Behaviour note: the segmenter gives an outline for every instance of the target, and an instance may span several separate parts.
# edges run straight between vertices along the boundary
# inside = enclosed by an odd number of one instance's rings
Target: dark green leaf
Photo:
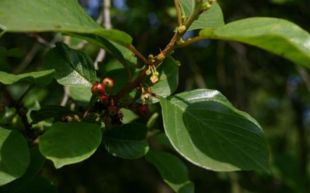
[[[0,71],[0,83],[7,85],[16,84],[14,83],[21,82],[26,82],[43,86],[49,83],[52,79],[54,75],[55,71],[53,70],[46,70],[42,71],[32,72],[22,74],[18,74],[18,75]]]
[[[147,155],[146,156],[147,161],[148,161],[156,167],[164,181],[177,193],[194,193],[194,185],[189,179],[188,174],[188,170],[186,166],[180,159],[173,155],[169,153],[156,151],[149,151]]]
[[[117,30],[107,30],[102,28],[88,16],[79,4],[77,0],[55,0],[51,1],[43,0],[1,0],[0,9],[0,28],[8,32],[44,32],[48,31],[63,32],[69,32],[81,34],[89,34],[101,36],[110,40],[126,45],[130,44],[132,40],[128,34]]]
[[[28,147],[27,143],[25,139],[19,132],[5,129],[0,127],[0,181],[0,185],[6,184],[20,177],[25,173],[28,166],[30,162],[30,156]]]
[[[96,80],[96,72],[92,60],[84,53],[80,51],[74,50],[68,47],[67,45],[59,43],[56,48],[52,49],[47,55],[44,61],[47,66],[56,70],[56,78],[59,83],[65,86],[86,87],[90,89],[92,85]]]
[[[310,68],[310,34],[295,24],[288,21],[282,19],[272,18],[252,18],[244,19],[229,23],[228,24],[213,31],[208,29],[200,31],[200,35],[212,39],[216,39],[236,41],[249,44],[266,50],[270,52],[281,56],[297,64],[299,64],[305,67]]]
[[[172,58],[173,57],[168,57],[161,65],[158,69],[159,75],[159,80],[156,84],[151,87],[153,93],[154,93],[159,96],[166,97],[171,95],[177,89],[179,80],[179,66],[180,66],[179,62]],[[155,98],[154,101],[158,101]]]
[[[146,133],[147,129],[146,126],[140,123],[136,122],[131,122],[133,123],[122,125],[124,126],[115,127],[111,128],[104,133],[103,141],[105,145],[106,150],[115,156],[126,159],[136,159],[142,157],[148,152],[149,148],[146,139]]]
[[[201,89],[183,93],[167,99],[162,98],[161,102],[163,117],[165,131],[170,141],[174,147],[180,154],[193,163],[204,168],[217,171],[252,170],[250,169],[261,170],[268,170],[269,164],[269,156],[267,146],[264,138],[262,129],[256,121],[246,113],[239,111],[231,105],[227,99],[222,94],[214,90]]]
[[[56,73],[56,78],[59,83],[65,86],[69,87],[69,92],[71,97],[77,100],[82,101],[89,101],[91,95],[91,87],[94,82],[96,82],[96,72],[92,60],[84,53],[80,51],[74,50],[70,48],[64,44],[57,44],[57,47],[53,49],[46,55],[45,62],[49,68],[55,69]]]
[[[29,166],[27,170],[24,175],[20,178],[10,183],[0,187],[0,192],[7,193],[20,193],[26,191],[24,190],[29,190],[29,186],[34,184],[32,184],[32,182],[34,179],[39,173],[44,165],[46,159],[41,155],[37,147],[33,147],[30,152],[31,154],[31,161]]]
[[[100,144],[102,136],[100,126],[95,124],[85,123],[80,122],[76,123],[56,123],[50,128],[40,137],[39,142],[39,148],[42,155],[53,162],[56,168],[60,168],[66,165],[77,163],[82,161],[90,157],[96,150]]]

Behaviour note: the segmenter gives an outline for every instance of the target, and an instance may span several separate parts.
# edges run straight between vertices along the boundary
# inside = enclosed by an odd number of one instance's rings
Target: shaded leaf
[[[146,156],[146,160],[155,166],[158,171],[165,182],[177,193],[194,193],[194,185],[189,179],[188,174],[188,170],[185,164],[177,157],[171,154],[166,152],[154,151],[149,151],[147,155]]]
[[[56,168],[60,168],[64,166],[80,162],[90,157],[96,150],[100,144],[102,136],[100,126],[95,124],[86,123],[78,122],[79,123],[74,122],[70,123],[55,123],[40,137],[39,142],[39,148],[42,155],[53,162]]]
[[[7,193],[19,193],[23,192],[27,190],[29,191],[29,186],[32,186],[33,184],[32,182],[39,173],[44,165],[46,159],[42,156],[38,149],[38,147],[35,147],[30,150],[31,155],[31,161],[29,166],[27,170],[24,175],[20,178],[10,183],[0,187],[0,192]],[[32,190],[31,193],[33,193]]]
[[[171,95],[177,89],[179,81],[179,69],[180,65],[178,61],[177,61],[171,57],[167,57],[165,61],[162,63],[158,69],[159,75],[159,81],[151,87],[153,93],[154,93],[159,96],[166,97]],[[154,102],[158,101],[154,97]]]
[[[70,115],[74,115],[74,112],[73,112],[69,109],[65,107],[59,106],[44,106],[43,108],[37,111],[32,111],[30,115],[34,123],[39,122],[50,118],[54,118],[56,120],[60,120],[65,116]]]
[[[107,30],[102,28],[86,14],[82,7],[79,4],[77,0],[52,0],[54,1],[46,0],[1,0],[0,9],[0,28],[8,32],[45,32],[49,31],[60,32],[68,32],[82,34],[91,34],[100,36],[119,43],[127,45],[131,43],[132,39],[128,34],[117,30]]]
[[[103,142],[107,151],[113,155],[125,159],[137,159],[144,156],[148,152],[149,148],[146,139],[146,134],[147,130],[146,126],[140,123],[136,122],[131,123],[127,124],[121,126],[115,127],[109,129],[104,133]]]
[[[274,18],[255,17],[253,18],[249,18],[236,21],[230,23],[213,31],[208,30],[210,29],[202,30],[200,33],[201,36],[205,36],[206,38],[215,39],[225,40],[236,41],[249,44],[266,50],[270,52],[281,56],[297,64],[299,64],[305,67],[310,68],[310,34],[295,24],[291,22],[282,19]]]
[[[25,139],[19,132],[5,129],[0,127],[0,185],[3,185],[13,181],[18,178],[19,178],[25,173],[30,162],[30,155],[27,143]]]
[[[18,74],[18,75],[0,71],[0,83],[7,85],[16,84],[14,83],[22,82],[26,82],[43,86],[49,83],[52,79],[54,75],[55,71],[53,70],[42,70],[44,71],[31,72],[22,74]]]
[[[226,98],[222,94],[214,90],[201,89],[182,93],[167,99],[162,98],[161,102],[163,117],[165,131],[171,143],[180,154],[193,163],[201,167],[212,170],[217,171],[252,170],[250,169],[261,170],[268,170],[269,164],[269,156],[267,146],[264,138],[262,129],[254,119],[247,114],[238,110],[232,106]]]

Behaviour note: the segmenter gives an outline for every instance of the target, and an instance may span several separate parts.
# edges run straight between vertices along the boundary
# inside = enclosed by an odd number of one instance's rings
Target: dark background
[[[270,173],[250,172],[218,173],[201,169],[185,161],[190,169],[190,176],[196,187],[196,193],[221,193],[225,192],[240,193],[305,193],[310,191],[306,184],[309,183],[310,166],[307,162],[309,142],[310,117],[309,94],[310,84],[306,71],[286,60],[256,48],[233,42],[223,42],[206,40],[182,49],[177,49],[174,55],[181,63],[179,92],[196,88],[207,88],[219,90],[228,97],[235,106],[250,113],[264,128],[272,156],[272,169]],[[98,152],[87,161],[55,171],[49,162],[41,173],[58,186],[58,191],[62,193],[167,193],[172,192],[162,181],[157,171],[143,159],[130,161],[115,158],[101,148]],[[130,34],[134,39],[134,44],[143,54],[158,53],[166,44],[172,36],[176,21],[172,0],[114,0],[111,12],[113,26]],[[260,16],[277,17],[284,18],[296,23],[310,32],[310,0],[219,0],[226,22],[247,17]],[[9,34],[0,40],[0,70],[18,73],[40,68],[42,58],[48,49],[29,34]],[[52,104],[58,102],[62,95],[62,88],[55,83],[44,89],[37,89],[24,101],[27,107],[35,106],[36,100],[44,104]],[[101,2],[94,0],[80,0],[84,7],[93,18],[97,18],[101,9]],[[99,48],[88,44],[83,50],[95,59]],[[41,34],[48,41],[53,40],[54,34]],[[19,93],[23,86],[18,87],[10,89]],[[31,51],[35,52],[30,59],[25,58]],[[3,53],[4,49],[11,50]]]

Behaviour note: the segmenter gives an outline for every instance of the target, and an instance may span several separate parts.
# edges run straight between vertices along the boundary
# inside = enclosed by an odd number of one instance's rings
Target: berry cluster
[[[109,101],[110,96],[112,92],[112,89],[114,85],[115,84],[113,79],[109,78],[105,78],[101,83],[97,82],[92,86],[91,90],[93,94],[99,96],[100,101],[104,104],[107,104]]]
[[[121,124],[121,121],[123,116],[121,112],[120,111],[120,104],[114,99],[116,98],[112,96],[112,90],[115,84],[114,80],[112,78],[106,77],[108,78],[104,78],[102,82],[98,82],[94,83],[91,89],[92,93],[96,96],[96,101],[97,101],[94,109],[93,109],[96,114],[99,113],[97,117],[101,119],[105,124],[108,128],[111,124]],[[149,109],[147,103],[146,105],[146,100],[150,97],[146,97],[150,94],[144,89],[142,89],[141,95],[141,99],[143,103],[143,104],[132,103],[124,106],[126,106],[132,110],[136,113],[141,117],[146,118],[149,114]]]

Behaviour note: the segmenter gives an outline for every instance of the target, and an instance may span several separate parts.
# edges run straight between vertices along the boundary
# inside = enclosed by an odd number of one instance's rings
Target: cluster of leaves
[[[180,12],[180,22],[171,41],[164,50],[155,56],[150,55],[146,60],[132,45],[132,38],[124,32],[102,28],[86,15],[76,0],[54,0],[53,2],[28,0],[2,0],[0,4],[0,26],[3,30],[2,34],[9,32],[60,32],[66,35],[86,40],[101,47],[114,56],[120,65],[104,66],[99,70],[95,69],[91,58],[86,54],[60,42],[45,55],[43,70],[15,75],[5,72],[0,72],[0,81],[4,86],[23,82],[39,87],[51,84],[53,79],[64,86],[76,107],[70,109],[62,106],[43,106],[35,110],[25,109],[13,100],[12,105],[23,126],[17,127],[7,121],[9,105],[0,110],[2,118],[0,132],[1,157],[0,162],[0,186],[13,182],[17,183],[38,172],[42,166],[45,159],[51,160],[56,168],[80,162],[88,158],[103,144],[105,149],[113,155],[125,159],[135,159],[144,157],[158,169],[165,182],[176,192],[194,192],[194,186],[188,178],[188,172],[182,160],[172,153],[151,146],[147,141],[157,135],[153,122],[158,122],[156,108],[160,104],[164,130],[160,136],[169,140],[168,147],[195,165],[215,171],[256,170],[269,170],[269,154],[261,126],[249,115],[236,109],[219,91],[206,89],[194,90],[173,95],[178,85],[178,69],[180,64],[170,55],[176,47],[183,47],[202,39],[213,39],[237,41],[256,46],[283,57],[295,63],[308,68],[310,59],[310,34],[289,21],[273,18],[249,18],[225,24],[220,6],[213,1],[191,0],[180,0],[176,7]],[[91,91],[92,85],[106,77],[110,77],[116,82],[109,94],[109,101],[103,104]],[[198,30],[198,36],[187,40],[182,39],[185,31]],[[134,54],[145,63],[141,69]],[[116,106],[116,113],[111,113],[111,106]],[[150,74],[146,72],[151,69]]]

